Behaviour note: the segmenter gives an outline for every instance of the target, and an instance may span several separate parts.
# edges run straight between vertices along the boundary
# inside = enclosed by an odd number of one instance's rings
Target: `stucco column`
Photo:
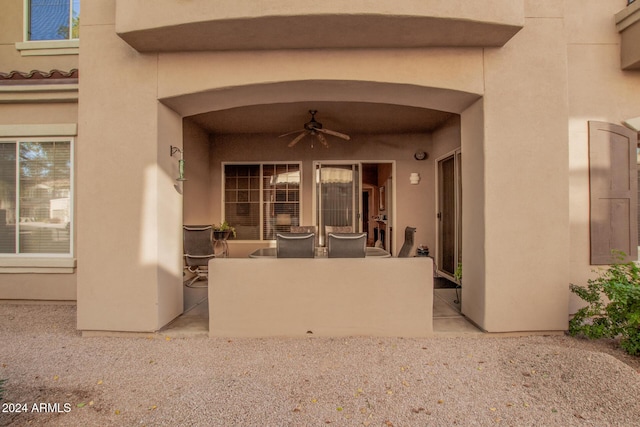
[[[106,1],[83,3],[83,18],[80,66],[82,76],[80,86],[79,134],[77,152],[78,328],[82,330],[115,331],[155,331],[182,312],[180,249],[181,197],[173,187],[173,165],[169,145],[181,145],[181,119],[157,102],[157,55],[141,55],[116,36],[114,26],[115,3]],[[124,72],[126,79],[120,77]]]
[[[489,332],[507,331],[562,330],[567,328],[569,269],[569,218],[568,119],[566,46],[562,19],[534,19],[526,19],[525,27],[503,48],[485,50],[485,95],[483,100],[484,128],[483,154],[484,162],[484,257],[484,312],[472,319]],[[474,255],[464,248],[465,259]],[[463,162],[473,161],[465,153]]]

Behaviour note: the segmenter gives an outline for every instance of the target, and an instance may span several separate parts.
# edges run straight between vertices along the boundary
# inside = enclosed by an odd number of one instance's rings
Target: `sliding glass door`
[[[316,213],[315,211],[316,224],[320,238],[320,244],[323,245],[326,232],[325,226],[344,227],[350,227],[352,232],[358,232],[360,228],[360,181],[359,164],[351,163],[315,163],[315,179],[316,183],[315,194]]]

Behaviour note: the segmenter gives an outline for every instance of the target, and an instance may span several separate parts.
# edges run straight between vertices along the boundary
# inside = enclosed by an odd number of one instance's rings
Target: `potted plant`
[[[235,227],[229,225],[227,221],[225,220],[218,225],[214,224],[213,226],[214,240],[227,240],[232,233],[234,238],[236,237],[236,232]]]

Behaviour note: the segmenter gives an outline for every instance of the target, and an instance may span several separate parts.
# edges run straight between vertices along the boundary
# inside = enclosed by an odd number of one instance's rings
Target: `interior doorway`
[[[462,261],[462,220],[461,153],[458,149],[436,160],[437,164],[437,246],[436,261],[439,273],[453,280],[457,267]]]
[[[325,226],[348,227],[354,232],[367,232],[368,245],[377,246],[393,253],[392,225],[393,213],[393,189],[392,180],[393,162],[334,162],[314,162],[315,175],[314,198],[314,222],[318,229],[320,244],[324,244],[325,232]]]
[[[392,253],[393,253],[393,238],[392,234],[393,214],[393,187],[392,183],[393,167],[393,162],[361,162],[362,178],[362,184],[363,192],[367,190],[368,205],[366,216],[367,228],[362,230],[368,232],[368,245],[380,247]],[[365,221],[363,209],[363,225]]]

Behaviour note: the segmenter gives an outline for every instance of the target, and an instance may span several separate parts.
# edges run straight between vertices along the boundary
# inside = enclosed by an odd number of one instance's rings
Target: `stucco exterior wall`
[[[185,161],[188,166],[186,177],[188,181],[179,186],[183,189],[184,200],[183,207],[184,224],[208,224],[212,223],[214,208],[218,205],[212,201],[210,161],[210,147],[208,134],[199,126],[187,118],[184,122],[184,138],[183,142]]]
[[[568,149],[566,129],[567,109],[566,50],[562,43],[564,32],[562,19],[526,17],[525,27],[504,48],[487,50],[485,56],[484,134],[485,253],[486,309],[484,321],[479,325],[489,331],[539,329],[566,329],[569,238],[568,195]]]
[[[23,85],[0,86],[0,139],[10,140],[17,137],[23,138],[31,136],[47,137],[47,129],[53,129],[49,125],[76,128],[78,109],[77,100],[77,88],[66,87],[64,93],[51,88],[32,92]],[[47,265],[46,259],[31,264],[28,260],[5,259],[0,261],[0,300],[76,300],[76,275],[72,266],[74,260],[69,260],[66,268],[55,268],[55,264]],[[35,70],[47,73],[55,69],[67,72],[78,67],[78,55],[22,56],[16,44],[24,42],[23,23],[23,0],[7,0],[2,3],[2,13],[0,13],[0,72],[7,73],[14,71],[28,73]],[[35,101],[40,97],[50,97],[51,101],[44,103]],[[37,129],[37,135],[29,135],[29,129]],[[75,133],[66,136],[75,138]],[[60,98],[65,98],[65,102],[60,102]],[[77,139],[73,146],[77,147]]]
[[[356,53],[338,50],[302,51],[232,52],[138,54],[107,31],[92,38],[111,47],[100,62],[100,69],[127,70],[132,75],[145,75],[145,80],[134,84],[138,96],[129,100],[130,88],[110,88],[109,98],[129,101],[104,121],[112,122],[136,117],[136,151],[124,150],[132,171],[147,168],[153,162],[143,154],[157,143],[156,120],[144,117],[143,111],[156,110],[151,99],[155,96],[181,116],[252,104],[322,99],[342,101],[394,102],[461,113],[483,94],[483,165],[477,165],[478,159],[468,158],[471,170],[484,170],[484,200],[469,199],[465,206],[471,209],[481,206],[485,213],[481,231],[471,231],[471,245],[476,245],[475,238],[484,237],[484,264],[464,280],[483,295],[485,304],[480,318],[471,318],[487,330],[563,329],[566,319],[566,294],[568,239],[568,189],[561,184],[549,190],[548,181],[568,182],[566,136],[566,99],[556,97],[566,91],[566,79],[561,77],[549,82],[548,73],[560,76],[566,75],[566,55],[558,40],[564,37],[562,19],[535,18],[527,20],[527,27],[501,49],[421,49],[397,51],[361,50]],[[416,148],[410,143],[393,155],[393,148],[363,144],[355,136],[351,144],[364,150],[347,152],[336,146],[327,155],[343,159],[396,160],[396,231],[410,225],[430,230],[432,222],[418,213],[433,202],[433,195],[416,202],[415,196],[424,186],[409,186],[408,173],[419,172],[428,177],[428,162],[417,164],[411,157]],[[215,135],[210,150],[211,215],[214,222],[220,221],[221,208],[216,209],[220,188],[220,159],[244,161],[302,159],[292,150],[283,152],[263,137]],[[122,204],[119,210],[137,219],[140,206]],[[536,247],[534,237],[556,239],[552,248]],[[543,263],[552,280],[540,286],[544,278],[538,266]],[[522,126],[522,117],[551,127]],[[539,319],[540,307],[545,307],[554,315]],[[528,192],[536,202],[522,203],[522,194]],[[563,207],[549,217],[547,204]],[[127,182],[140,183],[139,179],[125,171]],[[462,116],[461,132],[473,128]],[[132,194],[144,194],[147,190],[133,185]],[[133,230],[128,233],[138,245],[143,243]],[[116,137],[131,140],[127,133],[119,129]],[[517,302],[534,301],[524,311]],[[152,285],[151,279],[127,280]],[[134,248],[125,257],[134,259],[138,252]],[[307,198],[304,217],[311,215]],[[511,161],[522,157],[527,154],[525,163]],[[94,31],[114,30],[102,25]],[[115,186],[107,189],[116,197]],[[87,289],[101,286],[95,281]],[[86,67],[98,67],[87,60]],[[305,185],[312,183],[307,175]],[[467,253],[464,260],[475,255]]]
[[[37,55],[23,56],[20,51],[16,47],[16,43],[25,42],[23,29],[24,15],[23,10],[24,0],[3,0],[0,18],[0,72],[18,71],[29,72],[33,70],[48,71],[56,69],[64,71],[68,71],[78,67],[79,60],[77,55]]]
[[[568,14],[565,20],[567,40],[569,111],[568,127],[570,158],[570,186],[571,250],[569,282],[579,285],[585,285],[587,280],[593,277],[597,269],[590,266],[589,195],[588,120],[602,121],[619,124],[623,121],[640,115],[640,73],[620,70],[620,37],[615,28],[614,14],[624,8],[626,1],[602,2],[595,0],[584,1],[566,1],[566,9],[581,7],[587,7],[594,13],[581,17]],[[581,301],[572,295],[570,307],[570,312],[575,312]]]
[[[494,16],[506,26],[523,25],[501,46],[414,47],[409,49],[359,47],[352,49],[282,49],[140,53],[116,33],[133,41],[136,31],[164,31],[174,23],[185,22],[193,30],[199,18],[192,7],[182,17],[174,14],[177,3],[138,17],[134,12],[149,8],[149,0],[91,0],[82,3],[80,55],[21,56],[15,44],[22,41],[22,0],[5,0],[0,18],[0,72],[81,68],[80,101],[42,103],[0,99],[0,125],[77,123],[79,132],[76,142],[76,238],[77,274],[2,274],[0,298],[69,299],[78,298],[78,326],[80,330],[155,331],[181,313],[181,224],[218,222],[222,219],[220,166],[223,161],[301,161],[303,165],[303,222],[312,223],[312,161],[325,159],[393,162],[395,251],[400,248],[404,226],[417,227],[416,242],[435,249],[435,158],[455,148],[462,148],[463,214],[463,313],[486,331],[563,330],[578,302],[570,297],[568,283],[582,284],[592,275],[589,263],[589,201],[587,121],[596,120],[617,123],[640,115],[640,74],[620,70],[620,38],[615,26],[615,14],[626,6],[626,0],[499,0],[482,2],[408,1],[400,6],[426,13],[433,5],[434,15],[488,21]],[[304,101],[387,103],[452,112],[457,116],[430,134],[353,134],[350,143],[334,142],[330,151],[287,149],[277,137],[242,133],[210,135],[188,117],[237,107]],[[251,9],[248,2],[222,2],[219,10],[202,0],[206,20],[238,18],[243,21],[267,14],[265,8]],[[170,146],[184,148],[187,182],[176,183],[178,156],[170,157]],[[257,245],[232,242],[231,256],[243,257]],[[412,158],[417,148],[429,152],[429,160],[418,162]],[[286,1],[277,1],[268,6],[281,16]],[[318,4],[315,12],[338,7],[334,1]],[[420,185],[409,185],[409,173],[421,173]],[[366,2],[355,2],[348,7],[360,13]]]
[[[463,154],[462,161],[462,231],[463,271],[462,284],[464,289],[461,300],[462,312],[479,325],[485,323],[487,294],[485,237],[486,229],[485,188],[486,184],[484,164],[485,142],[483,100],[479,100],[463,112],[461,116],[461,150]]]
[[[433,264],[431,258],[417,258],[355,259],[213,259],[208,263],[212,274],[209,280],[209,334],[214,337],[311,336],[381,336],[426,337],[433,335]],[[272,274],[276,270],[287,274]],[[401,269],[403,276],[396,274]]]
[[[81,64],[87,78],[81,79],[79,121],[80,125],[78,155],[78,222],[78,328],[82,330],[155,331],[182,312],[181,230],[182,218],[181,197],[173,187],[175,170],[169,154],[171,145],[181,145],[182,131],[181,119],[157,102],[157,58],[153,55],[139,55],[114,34],[113,1],[107,9],[104,3],[85,2],[84,6],[89,18],[82,23]],[[127,78],[125,85],[116,77],[124,74]],[[100,111],[100,118],[96,120],[95,111]],[[111,10],[111,14],[98,12]]]

